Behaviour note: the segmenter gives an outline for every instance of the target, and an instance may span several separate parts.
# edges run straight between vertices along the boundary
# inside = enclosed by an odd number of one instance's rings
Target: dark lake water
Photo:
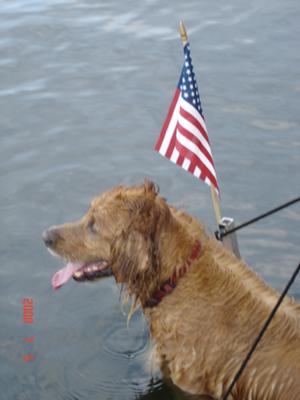
[[[127,329],[126,314],[119,303],[119,290],[111,278],[96,284],[78,284],[71,282],[55,294],[50,287],[51,276],[62,264],[47,253],[41,241],[41,232],[48,226],[79,218],[86,210],[90,200],[100,192],[118,184],[134,184],[147,177],[157,182],[170,203],[184,208],[201,219],[213,232],[215,225],[208,187],[157,154],[153,149],[177,82],[183,59],[177,23],[184,19],[190,38],[192,54],[221,188],[223,214],[241,222],[300,194],[300,162],[300,57],[299,48],[300,26],[300,3],[296,0],[211,1],[119,0],[2,0],[0,4],[0,225],[0,400],[46,400],[171,399],[176,397],[160,380],[160,376],[144,367],[149,341],[147,323],[137,313]],[[243,231],[238,235],[241,253],[248,263],[276,289],[282,288],[299,261],[300,223],[300,207],[296,205]],[[22,319],[22,301],[26,296],[34,300],[34,324],[24,325]],[[300,301],[300,279],[292,287],[291,293]],[[34,361],[25,362],[22,357],[30,352],[36,357]],[[34,343],[24,343],[23,338],[34,337]]]

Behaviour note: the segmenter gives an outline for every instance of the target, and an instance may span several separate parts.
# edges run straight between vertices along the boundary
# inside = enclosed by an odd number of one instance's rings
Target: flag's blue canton
[[[202,117],[203,117],[202,109],[201,104],[198,88],[193,70],[192,60],[191,60],[189,43],[187,43],[184,48],[184,55],[185,59],[180,78],[178,85],[178,87],[181,91],[183,98],[198,110]]]

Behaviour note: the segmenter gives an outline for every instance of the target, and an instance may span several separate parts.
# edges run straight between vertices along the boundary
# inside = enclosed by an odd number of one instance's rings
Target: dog
[[[117,283],[123,284],[135,307],[141,307],[149,322],[150,330],[162,368],[179,388],[191,394],[208,396],[220,400],[224,395],[262,326],[278,298],[278,293],[268,286],[242,261],[238,259],[207,233],[203,225],[195,218],[167,204],[166,200],[159,195],[156,185],[148,180],[141,185],[130,187],[117,187],[104,193],[92,201],[88,211],[79,221],[49,228],[43,234],[43,240],[51,253],[66,260],[68,265],[53,276],[52,283],[54,289],[58,289],[72,277],[77,281],[92,281],[113,275]],[[240,378],[232,390],[231,399],[282,400],[300,400],[300,305],[290,298],[286,297]]]

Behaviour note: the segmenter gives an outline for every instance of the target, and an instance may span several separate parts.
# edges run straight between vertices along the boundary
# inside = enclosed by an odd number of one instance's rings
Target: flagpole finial
[[[179,28],[181,39],[181,40],[183,44],[184,47],[187,44],[188,40],[186,29],[182,21],[180,21]]]

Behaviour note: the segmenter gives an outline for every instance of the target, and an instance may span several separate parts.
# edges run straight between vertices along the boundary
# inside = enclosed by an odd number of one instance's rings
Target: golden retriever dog
[[[140,186],[115,188],[101,195],[93,200],[87,213],[79,221],[50,228],[43,233],[43,239],[49,250],[67,261],[67,266],[55,274],[51,282],[56,290],[72,277],[78,281],[91,281],[113,274],[117,283],[122,284],[132,298],[134,306],[140,306],[148,319],[151,332],[161,364],[172,380],[178,387],[191,394],[206,395],[220,400],[232,381],[244,358],[278,298],[277,292],[270,288],[252,271],[206,232],[202,224],[184,212],[172,207],[159,195],[155,185],[147,181]],[[245,400],[300,400],[300,306],[288,297],[281,306],[245,370],[232,391],[232,399]]]

